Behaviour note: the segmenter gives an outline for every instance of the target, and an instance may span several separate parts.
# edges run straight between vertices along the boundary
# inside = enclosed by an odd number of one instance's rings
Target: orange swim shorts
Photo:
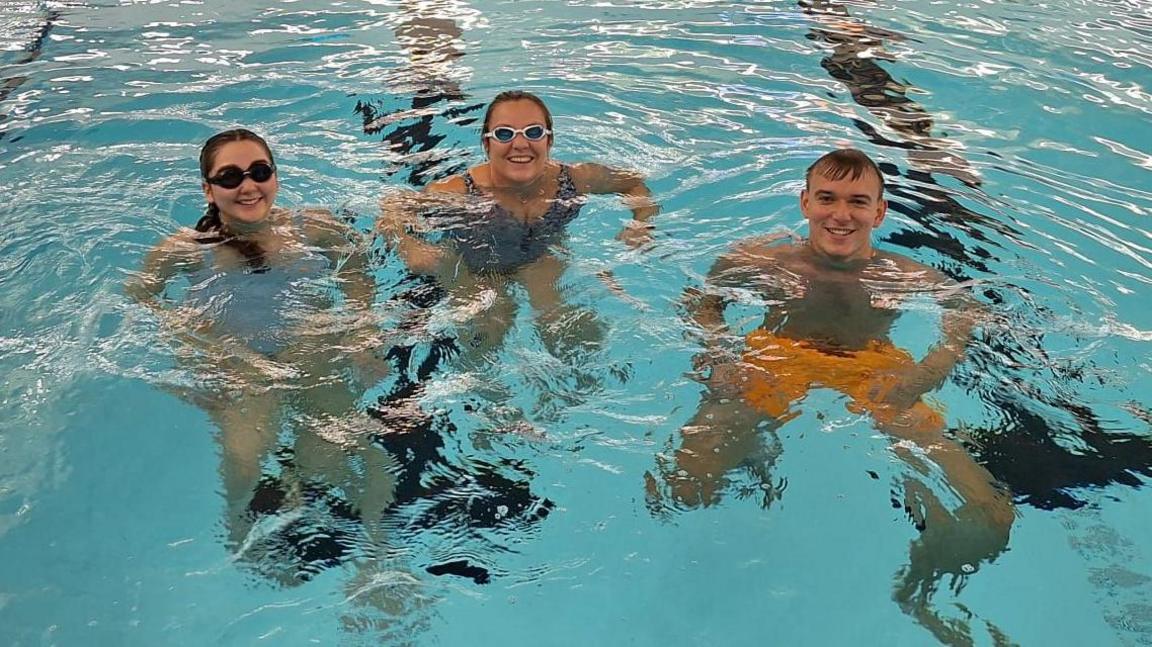
[[[865,349],[833,353],[821,350],[803,342],[778,336],[763,330],[757,330],[747,335],[743,362],[753,368],[743,391],[744,399],[753,407],[773,417],[786,420],[799,414],[790,408],[793,403],[803,399],[810,389],[822,387],[834,389],[849,397],[848,410],[854,413],[868,413],[881,425],[908,425],[920,431],[944,430],[944,420],[939,411],[919,399],[909,409],[897,409],[881,400],[894,385],[899,373],[913,369],[917,365],[912,355],[888,342],[873,341]]]

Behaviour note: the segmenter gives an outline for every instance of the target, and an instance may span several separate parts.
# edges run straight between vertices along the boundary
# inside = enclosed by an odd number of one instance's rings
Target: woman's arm
[[[630,246],[637,247],[650,242],[653,225],[649,222],[659,211],[659,205],[651,200],[651,192],[645,183],[643,176],[636,172],[616,169],[593,163],[583,163],[572,166],[572,177],[578,192],[590,194],[606,194],[613,193],[621,196],[625,204],[632,212],[633,218],[616,237]]]
[[[423,194],[407,191],[395,192],[382,197],[380,203],[381,213],[375,229],[383,236],[388,249],[394,249],[410,270],[418,274],[434,275],[438,273],[448,255],[443,247],[427,242],[414,235],[424,229],[419,214],[422,209],[435,205],[443,194],[454,194],[463,193],[463,180],[456,176],[427,186]]]
[[[169,281],[179,274],[195,270],[203,264],[203,257],[192,231],[182,231],[164,240],[146,255],[140,271],[131,276],[125,284],[125,293],[132,299],[156,312],[164,310],[161,296]]]
[[[349,305],[358,310],[367,311],[372,308],[375,297],[375,283],[370,275],[369,260],[364,241],[358,232],[348,225],[339,221],[327,209],[309,209],[304,212],[304,234],[310,243],[320,248],[337,269],[342,291]]]

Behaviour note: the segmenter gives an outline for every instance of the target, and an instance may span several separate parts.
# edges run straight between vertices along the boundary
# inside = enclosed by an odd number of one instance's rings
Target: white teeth
[[[533,158],[531,157],[521,157],[511,157],[507,158],[509,162],[518,163],[524,163],[531,162]]]
[[[832,228],[824,228],[829,232],[835,235],[844,236],[853,233],[854,229]]]

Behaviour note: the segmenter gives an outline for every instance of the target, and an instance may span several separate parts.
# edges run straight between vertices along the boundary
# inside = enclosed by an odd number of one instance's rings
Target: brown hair
[[[194,227],[195,231],[216,234],[198,239],[202,244],[222,243],[234,249],[243,256],[250,267],[256,269],[265,268],[264,251],[258,244],[228,236],[222,231],[223,227],[218,206],[214,203],[210,203],[205,212]],[[199,157],[200,170],[203,180],[207,181],[218,152],[225,144],[241,141],[253,141],[260,145],[268,156],[268,162],[274,166],[275,162],[270,148],[264,139],[250,130],[237,128],[218,133],[207,140],[201,150]]]
[[[499,93],[489,104],[484,117],[482,133],[488,132],[492,113],[497,105],[507,102],[525,100],[533,102],[543,111],[545,118],[545,126],[549,131],[553,131],[553,122],[551,114],[549,110],[542,99],[536,95],[526,91],[514,90],[510,90]]]
[[[813,174],[818,174],[831,180],[840,180],[847,177],[855,181],[865,175],[871,174],[875,176],[878,184],[878,197],[883,197],[884,185],[883,176],[877,164],[866,154],[856,149],[846,148],[833,151],[822,156],[807,169],[806,176],[806,189],[810,184]]]

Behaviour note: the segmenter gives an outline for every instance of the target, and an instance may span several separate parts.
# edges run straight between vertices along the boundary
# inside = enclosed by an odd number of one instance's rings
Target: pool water
[[[1012,489],[1018,512],[1007,550],[964,577],[940,576],[930,603],[955,628],[955,644],[1152,644],[1152,362],[1152,194],[1151,14],[1140,2],[759,2],[299,0],[260,8],[221,0],[0,2],[0,384],[0,643],[13,645],[602,644],[931,644],[943,639],[902,611],[892,592],[918,532],[897,503],[909,468],[867,418],[850,414],[835,391],[812,391],[800,416],[780,427],[769,484],[737,474],[721,504],[701,509],[651,505],[643,487],[698,406],[703,387],[688,375],[698,346],[683,320],[682,292],[701,283],[716,257],[745,235],[804,231],[796,200],[807,165],[832,146],[858,146],[883,163],[891,206],[878,243],[969,283],[991,312],[966,358],[939,393],[949,426],[972,438],[971,453]],[[278,155],[282,204],[327,206],[367,234],[383,194],[418,186],[481,161],[477,122],[489,98],[510,87],[538,92],[556,115],[555,158],[640,170],[662,206],[655,245],[637,252],[613,240],[628,214],[614,197],[594,196],[569,231],[565,299],[595,310],[606,331],[603,349],[568,365],[545,352],[524,303],[493,367],[474,371],[438,358],[438,342],[460,331],[444,303],[431,303],[428,331],[397,333],[396,345],[412,349],[402,376],[422,380],[421,408],[430,414],[415,452],[430,455],[415,498],[388,520],[389,542],[376,546],[334,496],[267,515],[239,554],[224,539],[218,433],[206,414],[166,390],[186,379],[152,318],[122,292],[147,250],[203,211],[195,156],[215,131],[242,125],[265,134]],[[375,274],[384,321],[417,286],[377,241]],[[913,304],[895,326],[893,341],[917,354],[933,343],[940,313]],[[732,307],[728,321],[746,332],[761,311],[753,304]],[[396,374],[364,394],[369,405],[404,386]],[[946,501],[952,494],[939,474],[921,479]]]

